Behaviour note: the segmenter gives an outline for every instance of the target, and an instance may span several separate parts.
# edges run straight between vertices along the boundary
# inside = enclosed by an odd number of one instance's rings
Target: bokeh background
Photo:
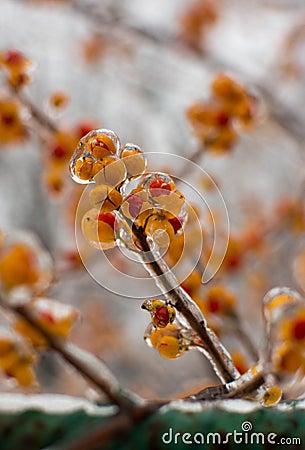
[[[304,61],[305,47],[305,6],[303,1],[224,0],[212,2],[216,17],[205,26],[197,47],[191,46],[181,31],[181,21],[189,5],[182,1],[100,0],[41,1],[0,0],[0,50],[18,49],[33,61],[32,82],[26,89],[28,97],[64,129],[85,120],[100,126],[114,130],[124,142],[134,142],[147,152],[166,152],[191,158],[198,145],[186,119],[185,111],[195,101],[209,96],[210,83],[216,73],[224,71],[251,88],[258,98],[260,111],[256,124],[246,133],[242,133],[232,151],[219,156],[208,152],[198,158],[197,163],[215,178],[227,205],[232,233],[238,236],[246,226],[257,229],[262,221],[268,221],[285,198],[299,199],[303,192],[305,119]],[[75,251],[73,210],[74,200],[69,187],[61,196],[53,197],[43,181],[45,144],[33,123],[28,137],[24,142],[0,146],[0,227],[11,233],[26,230],[35,233],[53,256],[56,268],[56,282],[48,295],[79,307],[83,318],[73,331],[73,341],[102,357],[124,385],[149,398],[165,398],[177,396],[216,380],[201,355],[191,352],[174,361],[162,359],[159,354],[146,346],[142,336],[150,318],[140,309],[141,301],[119,297],[99,286],[81,265],[69,266],[67,256]],[[293,270],[296,256],[302,247],[302,233],[297,236],[285,227],[271,234],[263,250],[248,253],[243,268],[225,276],[225,284],[237,294],[239,312],[250,335],[258,347],[262,341],[261,298],[268,289],[277,285],[299,286]],[[90,396],[94,394],[77,375],[54,355],[44,354],[39,364],[38,373],[41,391]],[[69,104],[60,114],[49,109],[48,100],[54,91],[64,91],[69,98]],[[175,174],[175,164],[169,158],[167,170]],[[8,89],[2,78],[0,95],[5,95]],[[4,380],[0,389],[7,390]],[[240,345],[229,340],[227,345]],[[114,254],[122,265],[121,256]]]

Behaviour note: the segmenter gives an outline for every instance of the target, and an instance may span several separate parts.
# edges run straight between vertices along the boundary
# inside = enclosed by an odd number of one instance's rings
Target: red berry
[[[132,217],[136,218],[140,214],[143,203],[143,201],[142,197],[135,195],[131,195],[127,200],[127,201],[129,205],[129,211]]]
[[[15,119],[14,115],[10,114],[3,114],[1,117],[1,121],[5,126],[9,126],[13,125],[14,121],[15,123]]]
[[[219,312],[220,308],[220,303],[218,299],[216,298],[211,298],[210,300],[209,298],[208,306],[209,310],[211,313],[215,313]]]
[[[86,135],[92,130],[95,129],[95,124],[89,121],[81,121],[76,127],[76,132],[79,138],[81,138]]]
[[[226,112],[222,111],[221,111],[217,114],[216,121],[217,125],[221,126],[219,127],[226,126],[228,123],[230,118],[228,114]]]
[[[170,317],[169,316],[169,312],[166,306],[164,306],[159,308],[158,308],[155,313],[153,318],[153,322],[156,327],[162,328],[166,327],[169,322]]]
[[[113,229],[114,229],[115,223],[115,216],[113,213],[109,212],[100,212],[98,216],[98,220],[106,223]]]
[[[182,227],[182,224],[178,218],[176,217],[172,218],[171,218],[168,220],[169,222],[172,226],[174,230],[175,235]]]
[[[181,284],[181,286],[186,293],[191,296],[192,296],[192,289],[183,284]]]
[[[63,158],[66,154],[66,149],[60,144],[56,144],[51,150],[51,154],[55,159],[59,159]]]
[[[231,256],[233,257],[229,257],[227,263],[228,267],[232,270],[235,270],[239,268],[241,264],[241,258],[237,256]]]
[[[21,63],[24,59],[24,57],[21,52],[20,52],[17,50],[9,50],[6,54],[5,59],[6,63],[11,64],[17,64]]]
[[[296,340],[301,340],[305,338],[305,319],[299,319],[294,325],[293,330],[294,336]]]
[[[171,185],[160,178],[155,178],[150,184],[149,186],[150,192],[153,197],[156,197],[162,195],[168,195],[171,190]]]
[[[63,254],[63,258],[68,264],[72,266],[76,266],[80,264],[78,263],[81,263],[81,259],[79,254],[77,251],[71,250],[72,251],[67,251]]]

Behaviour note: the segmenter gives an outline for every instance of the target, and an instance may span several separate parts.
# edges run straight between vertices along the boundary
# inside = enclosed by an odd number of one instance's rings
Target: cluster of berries
[[[84,215],[82,221],[82,231],[89,244],[96,248],[104,250],[114,247],[118,243],[134,251],[143,250],[134,230],[141,230],[151,243],[159,248],[168,248],[169,244],[182,232],[187,216],[184,197],[177,189],[172,179],[166,174],[158,172],[145,172],[147,163],[146,158],[141,149],[137,145],[129,143],[122,146],[117,135],[112,130],[100,129],[92,131],[81,139],[71,160],[70,167],[72,178],[77,182],[83,184],[93,184],[88,197],[91,207]]]
[[[78,312],[71,306],[46,297],[47,291],[51,286],[53,278],[53,265],[49,255],[33,236],[25,234],[15,237],[9,237],[0,232],[0,286],[1,300],[8,303],[25,305],[34,323],[38,325],[37,328],[24,318],[12,318],[10,333],[5,329],[0,329],[0,368],[7,377],[13,379],[23,386],[34,386],[36,382],[33,366],[37,358],[34,350],[47,347],[47,342],[41,330],[59,338],[66,338],[78,316]]]
[[[29,70],[32,65],[31,61],[23,55],[20,51],[16,50],[8,50],[8,51],[0,53],[0,67],[5,70],[7,75],[7,79],[9,83],[12,88],[17,90],[21,88],[30,83],[31,79],[29,75]]]
[[[257,99],[245,87],[228,76],[224,74],[218,74],[214,79],[211,86],[211,97],[206,101],[198,101],[187,109],[187,118],[191,126],[196,137],[203,145],[207,149],[217,153],[221,153],[229,151],[236,142],[241,131],[246,129],[253,124],[257,115]]]
[[[149,346],[158,350],[159,354],[165,358],[172,359],[178,358],[180,356],[185,352],[189,345],[184,336],[182,328],[178,325],[173,323],[177,318],[175,308],[165,301],[158,299],[154,299],[152,300],[147,300],[142,304],[142,308],[148,311],[151,316],[151,322],[148,326],[144,336],[146,342]]]

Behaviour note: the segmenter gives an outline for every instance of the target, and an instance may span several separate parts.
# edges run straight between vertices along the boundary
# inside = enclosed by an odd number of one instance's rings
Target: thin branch
[[[32,326],[43,336],[47,343],[49,348],[56,352],[67,362],[73,367],[86,379],[92,383],[97,387],[116,405],[123,409],[127,409],[132,406],[137,405],[139,401],[136,396],[123,389],[117,380],[104,363],[103,361],[90,353],[63,339],[54,336],[43,328],[33,316],[30,304],[22,305],[13,305],[0,298],[0,305],[4,308],[12,311],[27,321]]]
[[[263,372],[259,372],[253,377],[249,378],[249,374],[248,372],[236,380],[230,383],[213,386],[206,388],[195,394],[188,397],[183,398],[184,401],[201,401],[222,400],[236,398],[243,398],[248,395],[253,395],[265,382],[265,376]]]
[[[165,268],[165,263],[161,258],[157,261],[154,257],[152,261],[145,256],[152,253],[147,241],[146,236],[142,228],[133,227],[133,231],[143,250],[141,255],[145,265],[160,288],[163,294],[169,298],[171,302],[187,321],[191,327],[199,336],[205,348],[206,355],[215,369],[216,373],[223,382],[229,382],[238,378],[239,374],[235,367],[229,354],[212,331],[207,327],[206,322],[199,308],[187,293],[179,285],[171,272],[172,281],[166,274],[170,272],[166,265],[166,270],[162,270],[161,263]]]
[[[304,147],[304,141],[305,137],[304,124],[298,115],[281,102],[272,92],[272,86],[268,86],[255,80],[236,66],[229,67],[227,60],[225,63],[216,57],[199,48],[192,48],[186,45],[176,36],[171,34],[167,34],[162,30],[153,30],[146,27],[144,28],[133,23],[128,23],[120,17],[106,18],[102,10],[92,10],[80,1],[74,0],[72,5],[77,11],[85,16],[95,24],[97,28],[118,41],[125,42],[126,36],[130,36],[142,43],[143,39],[155,46],[159,46],[169,51],[173,51],[197,59],[198,62],[208,64],[212,70],[230,70],[240,72],[245,80],[257,88],[267,102],[268,110],[270,116],[273,121],[293,139],[296,141],[299,146]]]
[[[58,133],[58,128],[57,126],[46,113],[35,104],[33,102],[23,91],[14,89],[12,91],[14,96],[21,102],[23,106],[27,109],[30,114],[32,119],[39,125],[51,133]]]
[[[249,335],[242,321],[240,316],[236,313],[232,313],[229,317],[232,323],[232,328],[235,335],[239,338],[241,343],[247,350],[255,363],[258,359],[258,352]]]
[[[243,398],[247,395],[253,394],[256,390],[260,388],[265,382],[265,376],[263,372],[258,372],[253,378],[237,387],[236,389],[231,391],[225,398]]]

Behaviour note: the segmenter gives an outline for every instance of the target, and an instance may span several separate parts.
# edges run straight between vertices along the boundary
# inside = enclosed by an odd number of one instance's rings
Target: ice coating
[[[98,129],[91,131],[81,139],[70,161],[70,172],[74,181],[81,184],[87,184],[95,182],[93,179],[96,174],[106,166],[109,162],[108,158],[119,155],[120,145],[120,141],[117,135],[113,131],[106,129]]]

